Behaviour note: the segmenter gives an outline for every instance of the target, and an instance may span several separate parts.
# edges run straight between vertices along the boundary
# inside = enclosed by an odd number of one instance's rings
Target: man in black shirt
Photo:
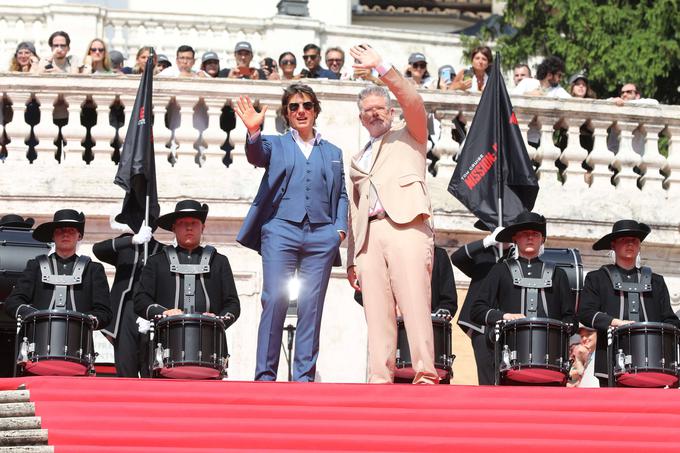
[[[607,330],[611,327],[618,327],[635,322],[661,322],[680,327],[680,321],[671,308],[669,292],[663,277],[652,272],[650,268],[637,264],[642,242],[652,230],[648,225],[632,220],[619,220],[612,226],[612,231],[593,244],[593,250],[613,250],[616,264],[604,266],[587,274],[582,292],[578,316],[583,324],[598,331],[595,361],[595,376],[599,378],[601,386],[607,386]],[[625,287],[641,282],[640,291],[625,291]],[[618,282],[619,289],[613,288]]]
[[[200,243],[209,207],[194,200],[184,200],[177,203],[174,212],[161,216],[157,221],[158,227],[174,232],[177,243],[176,247],[165,247],[162,252],[150,257],[142,271],[138,287],[134,296],[135,311],[138,315],[147,319],[152,319],[157,315],[171,316],[189,312],[212,314],[224,317],[226,326],[230,325],[240,316],[240,304],[231,268],[227,257],[218,253],[210,246],[201,247]],[[204,270],[196,273],[181,272],[182,265],[201,265]]]

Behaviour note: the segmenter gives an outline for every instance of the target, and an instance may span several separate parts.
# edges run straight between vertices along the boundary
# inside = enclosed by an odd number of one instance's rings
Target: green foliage
[[[496,49],[500,51],[506,69],[533,56],[557,55],[564,59],[568,75],[586,69],[592,86],[600,98],[604,98],[617,95],[617,89],[624,83],[635,82],[644,97],[654,97],[661,102],[677,104],[680,100],[680,19],[679,0],[650,0],[646,1],[622,0],[508,0],[503,20],[505,26],[513,27],[517,32],[498,36]]]

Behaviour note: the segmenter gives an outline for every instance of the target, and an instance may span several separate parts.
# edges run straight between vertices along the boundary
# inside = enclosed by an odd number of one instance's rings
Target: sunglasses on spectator
[[[283,65],[295,65],[296,63],[296,61],[294,60],[282,60],[280,64]]]
[[[66,48],[69,46],[66,44],[54,44],[50,47],[55,48]]]
[[[412,67],[418,69],[424,69],[427,67],[427,63],[425,62],[417,62],[412,64]]]
[[[343,62],[343,59],[327,59],[327,62],[330,63],[336,63],[336,62],[338,63]]]
[[[90,50],[90,52],[102,53],[106,51],[105,50],[104,48],[98,48],[92,47],[88,50]]]
[[[312,54],[308,55],[303,55],[303,59],[306,60],[312,60],[317,59],[319,55],[317,54]]]
[[[288,104],[288,108],[290,112],[295,112],[302,106],[304,110],[309,111],[313,110],[314,106],[314,103],[310,101],[306,101],[308,102],[303,102],[302,104],[293,102]]]

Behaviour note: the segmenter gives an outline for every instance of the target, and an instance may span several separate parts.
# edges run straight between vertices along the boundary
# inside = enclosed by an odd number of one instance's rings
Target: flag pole
[[[149,224],[150,197],[148,193],[148,181],[147,183],[147,193],[145,197],[145,209],[144,226],[148,226]],[[145,266],[148,256],[148,241],[144,243],[144,252],[143,263]]]
[[[497,112],[496,119],[494,123],[496,137],[498,138],[497,161],[496,169],[498,198],[498,226],[503,227],[503,174],[502,176],[503,167],[502,150],[504,145],[499,122],[502,121],[500,112]],[[501,61],[501,57],[499,52],[497,51],[494,71],[496,76],[496,82],[499,86],[501,82],[502,84],[500,67]],[[498,243],[499,256],[502,256],[503,252],[503,247],[502,243]],[[495,90],[496,96],[500,96],[500,90]],[[496,101],[493,105],[499,106],[500,102]]]

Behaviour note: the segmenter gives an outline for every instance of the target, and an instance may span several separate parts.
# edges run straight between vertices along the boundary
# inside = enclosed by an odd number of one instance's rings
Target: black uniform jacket
[[[522,313],[522,288],[514,285],[511,273],[505,261],[493,266],[473,304],[471,313],[473,321],[479,324],[493,325],[502,318],[505,313]],[[552,279],[552,286],[539,291],[539,297],[537,314],[538,318],[549,318],[559,320],[566,323],[573,323],[575,319],[573,301],[567,275],[561,268],[556,267]],[[543,263],[538,257],[530,260],[520,257],[518,260],[522,269],[523,276],[529,278],[541,278]],[[545,308],[540,293],[544,291],[545,297]]]
[[[183,280],[178,273],[170,273],[170,264],[164,251],[150,257],[143,269],[134,296],[135,311],[138,315],[147,319],[152,319],[166,310],[175,308],[184,309],[183,289]],[[210,262],[210,273],[196,275],[195,307],[197,313],[209,312],[221,316],[231,313],[236,321],[240,314],[240,304],[231,268],[227,257],[215,251]],[[190,254],[180,247],[175,247],[181,264],[199,264],[203,247],[199,247]]]
[[[93,252],[97,259],[116,267],[116,271],[110,294],[110,306],[114,316],[111,322],[106,325],[103,331],[115,338],[120,327],[124,304],[133,299],[134,285],[140,277],[144,255],[144,245],[137,245],[132,243],[132,234],[126,233],[120,236],[97,243],[93,245]],[[164,245],[152,238],[148,245],[148,256],[159,253]]]
[[[66,309],[75,311],[94,316],[97,320],[96,328],[101,328],[108,324],[113,316],[109,304],[109,288],[107,278],[102,264],[90,261],[84,270],[81,284],[75,285],[68,292]],[[34,311],[51,309],[54,286],[41,281],[42,274],[37,259],[32,259],[27,262],[27,266],[11,294],[6,301],[5,309],[10,316],[15,317],[20,316],[24,317]],[[68,275],[72,273],[77,256],[76,254],[65,260],[54,253],[48,257],[51,266],[53,256],[56,260],[57,266],[57,275]]]
[[[458,319],[458,324],[465,333],[470,334],[470,330],[474,330],[480,333],[484,333],[485,326],[477,323],[472,320],[471,315],[472,305],[478,296],[484,280],[489,273],[491,269],[498,261],[499,253],[497,247],[491,247],[485,248],[482,240],[478,240],[465,245],[451,254],[451,262],[461,271],[470,278],[469,288]]]
[[[612,320],[616,318],[625,320],[629,318],[626,295],[621,302],[621,293],[613,288],[611,280],[605,270],[601,269],[587,273],[582,291],[578,315],[580,322],[597,330],[597,350],[595,360],[595,374],[601,377],[607,377],[606,339],[607,331]],[[671,308],[669,292],[664,279],[661,275],[652,273],[652,292],[643,293],[640,302],[640,321],[647,322],[661,322],[670,324],[680,327],[680,321]],[[634,283],[639,281],[639,268],[628,270],[618,267],[624,282]]]

